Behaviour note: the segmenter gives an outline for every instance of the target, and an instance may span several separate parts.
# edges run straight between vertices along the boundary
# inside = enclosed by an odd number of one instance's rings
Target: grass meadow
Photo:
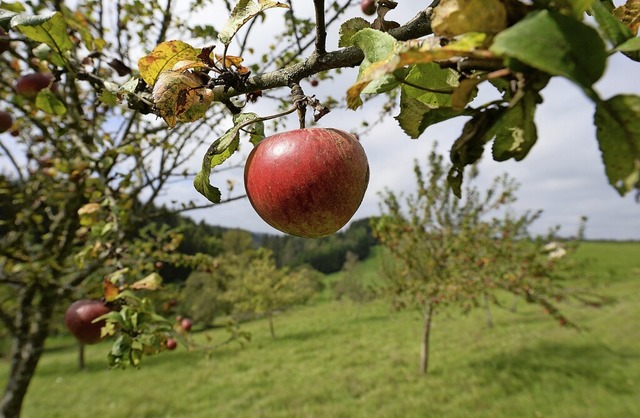
[[[454,309],[442,311],[434,318],[429,376],[418,375],[421,321],[418,311],[392,312],[383,299],[360,305],[347,301],[333,301],[327,291],[305,306],[275,317],[276,340],[270,337],[267,321],[257,320],[242,325],[254,336],[249,346],[227,345],[209,355],[180,348],[144,360],[141,369],[109,370],[106,366],[107,342],[86,348],[88,371],[78,371],[76,345],[70,337],[51,338],[28,393],[22,416],[27,418],[120,417],[346,417],[504,417],[621,418],[640,417],[640,243],[588,242],[581,247],[579,255],[593,259],[592,271],[596,273],[598,291],[616,298],[616,303],[599,309],[563,304],[568,316],[584,328],[582,332],[558,326],[537,307],[521,302],[516,313],[493,306],[494,329],[487,328],[482,309],[465,316]],[[226,337],[225,331],[217,329],[193,333],[197,341],[220,341]],[[369,259],[359,265],[360,273],[376,281],[377,260]],[[8,368],[6,360],[0,363],[0,383],[4,383]]]

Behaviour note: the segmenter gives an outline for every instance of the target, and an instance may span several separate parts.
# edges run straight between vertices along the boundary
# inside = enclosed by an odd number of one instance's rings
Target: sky
[[[538,107],[535,119],[538,127],[538,141],[524,161],[494,162],[488,151],[479,166],[481,175],[476,184],[482,189],[495,177],[506,172],[519,182],[518,201],[511,209],[517,213],[541,209],[544,215],[533,225],[532,232],[542,234],[559,225],[561,235],[573,235],[577,230],[581,216],[587,216],[586,237],[590,239],[640,239],[640,207],[632,193],[623,198],[608,184],[596,139],[593,121],[594,106],[576,86],[556,76],[542,92],[544,103]],[[412,168],[416,159],[423,165],[434,141],[438,143],[438,150],[446,155],[461,131],[465,119],[459,118],[430,127],[417,139],[410,139],[392,118],[387,118],[368,134],[359,138],[368,155],[371,172],[370,183],[362,203],[352,220],[380,214],[380,192],[388,188],[397,193],[411,194],[416,187]],[[187,213],[189,217],[217,225],[242,228],[256,232],[278,234],[256,214],[247,199]],[[617,54],[611,59],[605,75],[595,87],[602,97],[607,98],[619,93],[640,93],[639,64]],[[372,100],[356,111],[335,109],[319,121],[319,126],[340,128],[349,131],[357,130],[362,120],[377,121],[381,101]],[[348,69],[335,80],[322,80],[316,89],[302,82],[306,94],[314,94],[321,100],[328,95],[343,97],[346,90],[355,80],[357,69]],[[387,19],[405,22],[415,15],[424,3],[400,0],[398,8],[389,14]],[[237,184],[234,194],[243,192],[242,169],[211,175],[212,184],[224,186],[229,178]],[[182,183],[168,193],[173,199],[206,203],[193,189]],[[277,9],[266,12],[269,24],[259,31],[260,36],[251,40],[259,50],[262,42],[270,42],[268,31],[282,13]],[[328,30],[328,50],[337,49],[335,25]],[[311,12],[311,2],[293,2],[297,13]],[[244,144],[239,154],[229,164],[243,160],[250,150],[250,145]],[[275,113],[266,102],[255,107],[258,114]],[[364,17],[356,6],[348,11],[347,17]],[[200,162],[200,154],[194,163],[196,170]]]

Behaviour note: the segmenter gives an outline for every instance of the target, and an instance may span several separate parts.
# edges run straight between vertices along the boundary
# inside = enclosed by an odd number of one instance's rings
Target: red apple
[[[316,87],[320,84],[319,83],[318,79],[314,79],[316,78],[310,80],[310,84],[312,87]]]
[[[168,350],[173,350],[177,347],[177,343],[175,339],[171,338],[169,338],[165,341],[165,345]]]
[[[369,181],[369,167],[364,149],[354,136],[344,131],[328,128],[306,128],[280,133],[264,139],[249,154],[245,168],[244,177],[246,192],[253,207],[263,220],[276,229],[292,235],[309,238],[318,238],[335,233],[349,221],[362,202]]]
[[[95,319],[111,311],[101,300],[82,299],[72,303],[68,308],[64,316],[64,323],[69,330],[76,338],[80,342],[86,344],[95,344],[101,340],[101,329],[105,324],[104,320],[93,323]]]
[[[0,133],[2,133],[8,131],[13,125],[13,119],[12,115],[8,112],[4,111],[0,111]]]
[[[362,0],[361,3],[361,9],[363,13],[367,15],[371,15],[375,14],[376,10],[376,1],[374,0]]]
[[[54,76],[50,73],[33,73],[22,76],[17,82],[15,86],[16,93],[23,96],[32,98],[36,96],[40,90],[51,86],[52,91],[56,91],[56,86],[54,82]]]

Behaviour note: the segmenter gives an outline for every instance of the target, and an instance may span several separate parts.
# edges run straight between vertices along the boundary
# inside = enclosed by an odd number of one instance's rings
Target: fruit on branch
[[[0,111],[0,133],[2,133],[8,131],[13,125],[13,118],[11,114],[9,112],[5,111]]]
[[[319,83],[318,79],[314,79],[316,78],[310,80],[310,84],[312,87],[316,87],[320,84]]]
[[[183,330],[187,332],[191,330],[193,323],[193,321],[189,318],[182,318],[180,322],[180,326]]]
[[[246,191],[251,204],[262,219],[273,227],[288,234],[309,238],[319,238],[335,233],[349,221],[362,202],[369,180],[369,165],[364,149],[354,136],[344,131],[328,128],[306,128],[275,134],[259,143],[250,153],[245,166],[244,178]]]
[[[54,81],[54,76],[50,73],[39,73],[41,72],[24,75],[18,80],[15,86],[16,93],[25,97],[32,98],[36,96],[38,92],[47,87],[51,86],[51,90],[55,92],[57,89],[57,85]]]
[[[370,16],[375,14],[376,10],[376,0],[362,0],[361,3],[361,9],[364,14]]]
[[[165,341],[165,345],[168,350],[173,350],[177,347],[177,343],[175,339],[171,338],[169,338]]]
[[[95,319],[110,312],[110,308],[105,305],[102,301],[90,299],[82,299],[72,303],[67,309],[64,316],[64,322],[69,331],[74,335],[77,340],[84,344],[95,344],[101,340],[101,329],[107,321],[103,320],[93,323]]]

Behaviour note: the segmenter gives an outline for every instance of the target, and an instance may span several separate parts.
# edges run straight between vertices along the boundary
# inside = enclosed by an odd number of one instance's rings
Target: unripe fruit
[[[101,329],[105,324],[106,321],[102,320],[94,323],[95,319],[110,312],[110,309],[102,302],[98,300],[84,299],[75,302],[70,305],[64,315],[64,323],[71,333],[75,336],[77,340],[84,344],[95,344],[101,340]]]
[[[33,73],[22,76],[17,82],[15,88],[17,94],[27,97],[32,98],[36,96],[38,92],[51,85],[52,92],[56,90],[56,86],[53,82],[55,77],[50,73]]]
[[[0,111],[0,133],[2,133],[8,131],[13,125],[13,119],[12,115],[8,112],[4,111]]]
[[[264,139],[250,153],[246,163],[244,175],[245,187],[250,202],[260,217],[273,227],[288,234],[309,238],[318,238],[335,233],[349,221],[362,202],[369,181],[369,167],[364,149],[353,135],[337,129],[307,128],[280,133]]]
[[[363,13],[367,15],[371,15],[375,14],[376,10],[376,1],[374,0],[362,0],[361,3],[361,9]]]

